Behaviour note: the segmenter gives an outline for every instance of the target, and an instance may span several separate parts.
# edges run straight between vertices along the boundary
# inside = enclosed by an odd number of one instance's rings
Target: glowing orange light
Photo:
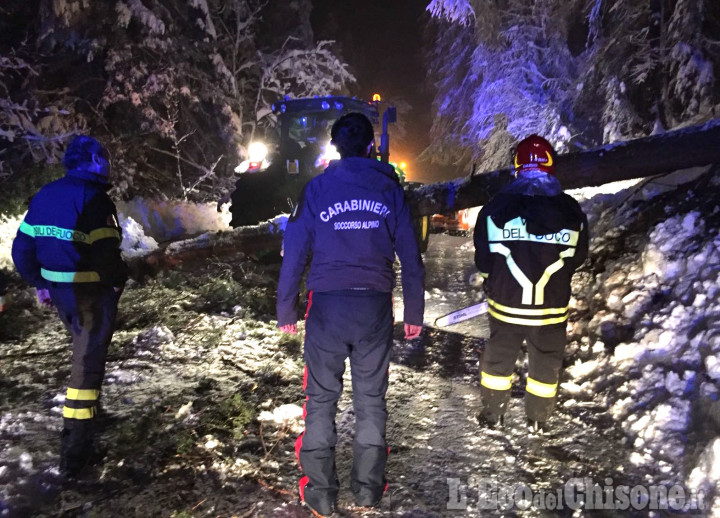
[[[401,169],[405,170],[407,167],[407,163],[405,162],[401,162],[399,165]]]
[[[382,99],[380,94],[376,93],[372,95],[372,101],[377,102],[381,101]]]

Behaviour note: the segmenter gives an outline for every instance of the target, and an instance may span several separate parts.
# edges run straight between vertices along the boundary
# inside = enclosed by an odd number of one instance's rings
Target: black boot
[[[299,487],[301,499],[310,510],[313,515],[322,518],[331,517],[335,510],[336,500],[337,496],[326,493],[315,489],[308,483],[308,479],[305,475],[300,481]]]
[[[60,469],[62,474],[69,478],[76,478],[90,462],[93,456],[93,423],[89,420],[71,422],[66,425],[61,434]]]
[[[481,427],[493,430],[496,429],[502,429],[504,424],[504,415],[495,415],[482,412],[477,416],[478,422]]]
[[[540,421],[528,419],[527,424],[530,435],[536,435],[541,436],[546,434],[548,430],[547,421]]]

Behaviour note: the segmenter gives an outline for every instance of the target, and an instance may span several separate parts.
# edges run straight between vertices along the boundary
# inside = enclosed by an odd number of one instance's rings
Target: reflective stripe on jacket
[[[114,286],[122,286],[127,278],[127,268],[120,255],[121,230],[118,224],[115,206],[106,192],[107,186],[91,174],[83,171],[69,171],[66,176],[43,187],[32,199],[29,209],[13,243],[12,256],[18,272],[29,283],[39,288],[46,287],[48,282],[61,283],[77,283],[98,282]]]
[[[567,320],[571,278],[574,272],[586,259],[588,250],[588,226],[586,217],[575,199],[562,192],[556,178],[544,174],[521,177],[505,188],[480,211],[474,234],[476,266],[486,278],[485,283],[490,315],[505,323],[527,326],[543,326],[563,323]]]

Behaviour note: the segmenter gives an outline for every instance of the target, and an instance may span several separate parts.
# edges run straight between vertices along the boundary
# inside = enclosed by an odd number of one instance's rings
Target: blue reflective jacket
[[[69,285],[79,283],[101,283],[110,286],[122,286],[127,279],[127,268],[120,255],[121,230],[118,224],[115,206],[107,194],[108,185],[102,178],[83,170],[67,171],[66,176],[46,185],[34,196],[12,246],[12,257],[17,270],[26,282],[38,288],[46,288],[50,282]]]
[[[307,283],[308,290],[320,292],[364,288],[390,293],[395,285],[394,264],[396,253],[402,264],[402,285],[405,311],[404,320],[407,324],[422,325],[424,306],[424,269],[404,193],[392,166],[373,159],[352,157],[332,162],[324,173],[312,179],[305,188],[287,226],[284,238],[284,255],[278,288],[277,312],[279,326],[297,322],[297,298],[301,277],[310,256],[312,256]]]

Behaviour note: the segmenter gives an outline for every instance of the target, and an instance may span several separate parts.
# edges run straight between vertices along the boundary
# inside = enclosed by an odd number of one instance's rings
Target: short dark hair
[[[354,112],[341,116],[333,125],[331,131],[332,142],[342,158],[351,157],[366,157],[368,145],[374,140],[374,130],[371,122],[363,113]]]
[[[63,158],[63,165],[69,170],[75,170],[80,168],[85,165],[91,164],[93,155],[98,155],[108,160],[109,156],[102,144],[94,138],[86,135],[77,135],[69,144]]]

